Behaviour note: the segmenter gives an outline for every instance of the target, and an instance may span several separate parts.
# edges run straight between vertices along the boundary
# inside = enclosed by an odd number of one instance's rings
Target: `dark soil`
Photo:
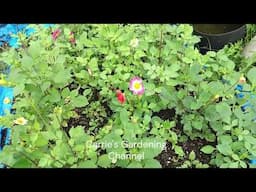
[[[184,161],[188,160],[190,152],[194,151],[196,155],[196,159],[200,161],[202,163],[207,164],[211,161],[211,156],[203,153],[200,150],[203,146],[208,145],[214,145],[214,144],[203,139],[198,139],[194,140],[189,140],[186,142],[177,144],[182,147],[185,154],[185,156],[181,158],[178,157],[178,156],[172,148],[172,144],[169,142],[167,142],[166,147],[156,158],[159,161],[163,168],[175,168],[181,166],[184,162]],[[176,122],[176,127],[171,129],[178,135],[181,135],[183,132],[183,127],[181,123],[181,116],[176,115],[175,113],[175,109],[165,109],[153,114],[154,115],[159,117],[163,120],[175,120]]]
[[[63,129],[68,133],[71,127],[81,126],[85,128],[83,129],[86,131],[88,131],[90,127],[89,125],[90,119],[83,114],[84,109],[85,110],[84,106],[83,108],[76,108],[75,111],[78,115],[78,118],[70,118],[68,122],[68,126]],[[101,104],[104,107],[107,114],[107,115],[103,120],[98,126],[95,130],[92,131],[93,134],[97,134],[100,128],[104,126],[108,121],[108,119],[113,113],[109,107],[106,102]]]
[[[165,109],[158,112],[154,112],[153,115],[153,116],[157,116],[161,118],[163,120],[170,120],[170,121],[174,119],[175,115],[175,109],[171,108],[173,109]]]
[[[203,146],[207,145],[211,145],[213,144],[205,140],[199,139],[195,140],[187,140],[189,141],[182,143],[177,144],[182,147],[185,154],[185,156],[181,158],[178,157],[178,156],[172,148],[172,144],[168,142],[165,149],[158,155],[156,159],[159,161],[163,168],[176,168],[182,165],[185,161],[189,159],[189,155],[191,151],[194,151],[196,155],[196,159],[200,161],[202,163],[207,164],[209,163],[211,159],[211,155],[208,155],[201,152],[200,150]]]
[[[84,127],[85,132],[87,132],[88,131],[90,127],[89,122],[90,124],[90,118],[86,117],[87,116],[83,114],[83,112],[86,108],[87,107],[83,107],[79,108],[76,108],[74,111],[78,114],[78,118],[70,118],[67,124],[69,125],[63,129],[67,132],[68,136],[70,134],[68,133],[71,127],[81,126]],[[113,113],[109,106],[108,106],[107,102],[103,102],[105,103],[101,103],[105,110],[107,115],[108,116],[104,117],[103,121],[99,123],[98,127],[92,131],[92,134],[97,134],[100,128],[104,126],[108,121],[108,119]],[[90,103],[91,103],[100,99],[99,91],[95,89],[94,88],[92,95],[92,97],[87,101]],[[79,85],[78,84],[73,82],[68,87],[71,91],[77,89]],[[81,96],[82,95],[84,90],[83,88],[79,88],[78,92]]]
[[[173,131],[177,133],[175,134],[181,134],[182,130],[182,126],[183,127],[181,123],[181,117],[180,115],[176,115],[176,111],[173,107],[172,109],[165,109],[158,112],[153,113],[153,116],[157,116],[161,118],[163,120],[167,120],[171,121],[175,120],[176,122],[176,127],[172,128]]]
[[[82,126],[84,127],[85,131],[88,130],[89,126],[89,122],[90,120],[84,115],[82,113],[84,110],[84,108],[76,108],[74,111],[78,114],[78,118],[70,118],[68,122],[68,126],[63,129],[68,133],[71,128],[71,127]]]

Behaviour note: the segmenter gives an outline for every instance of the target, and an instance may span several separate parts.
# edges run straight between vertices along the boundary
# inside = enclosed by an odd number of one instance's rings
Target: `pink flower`
[[[132,94],[142,95],[144,92],[145,91],[144,86],[142,82],[142,79],[138,77],[135,77],[130,80],[129,89],[134,93]]]
[[[61,30],[59,29],[55,29],[57,30],[53,31],[52,36],[53,40],[56,40],[60,34],[61,32]]]

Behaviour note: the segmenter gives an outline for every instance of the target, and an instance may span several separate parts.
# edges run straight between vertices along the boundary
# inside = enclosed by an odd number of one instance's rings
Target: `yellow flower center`
[[[134,84],[134,88],[138,90],[139,89],[141,88],[141,84],[137,82],[135,83]]]
[[[4,104],[8,104],[12,101],[7,97],[3,99],[5,100],[4,101],[3,100]]]
[[[23,124],[24,122],[24,120],[22,119],[17,119],[17,123],[19,124]]]

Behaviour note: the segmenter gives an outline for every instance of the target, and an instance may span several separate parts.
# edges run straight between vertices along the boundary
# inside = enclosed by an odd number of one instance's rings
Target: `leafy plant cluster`
[[[209,165],[200,163],[193,152],[189,153],[189,158],[182,167],[248,167],[248,160],[256,155],[256,133],[254,119],[256,115],[254,107],[255,101],[250,94],[245,94],[243,98],[236,98],[238,92],[236,88],[242,76],[247,80],[242,83],[243,90],[254,94],[256,83],[256,69],[253,65],[254,59],[242,59],[238,66],[224,51],[214,52],[209,52],[205,55],[201,55],[194,45],[200,41],[199,37],[193,35],[193,27],[187,24],[171,25],[151,25],[85,24],[75,25],[70,24],[44,28],[36,25],[32,25],[35,29],[34,35],[30,37],[20,35],[20,48],[8,48],[1,53],[0,60],[12,66],[9,76],[2,76],[2,85],[11,85],[14,89],[15,99],[13,103],[14,113],[1,117],[0,123],[12,129],[12,143],[4,148],[0,155],[0,161],[10,167],[91,167],[126,167],[130,168],[149,167],[160,168],[161,164],[155,158],[164,150],[166,141],[171,143],[173,149],[181,160],[186,155],[179,143],[200,138],[212,143],[201,148],[201,152],[212,156]],[[145,90],[142,95],[136,95],[129,88],[129,83],[134,76],[142,79]],[[166,121],[156,113],[166,109],[171,109],[175,111]],[[121,90],[125,100],[121,104],[116,96],[116,90]],[[240,109],[248,100],[253,105],[244,111]],[[16,119],[21,117],[25,118],[27,122],[23,124],[14,123]],[[177,131],[177,124],[181,124],[181,130]]]

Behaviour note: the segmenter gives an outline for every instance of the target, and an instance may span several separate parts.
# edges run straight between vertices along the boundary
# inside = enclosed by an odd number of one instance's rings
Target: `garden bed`
[[[255,123],[253,119],[256,115],[254,108],[255,101],[245,93],[255,93],[256,76],[255,59],[244,58],[237,50],[239,43],[216,52],[210,51],[202,55],[195,45],[201,40],[194,35],[192,26],[183,24],[175,25],[74,25],[62,24],[46,28],[34,25],[34,34],[30,37],[20,36],[19,43],[20,47],[4,49],[0,56],[0,61],[10,64],[11,68],[9,76],[2,75],[1,82],[13,88],[15,99],[12,110],[16,113],[7,114],[0,119],[0,124],[12,130],[12,145],[6,145],[0,155],[0,161],[8,167],[65,168],[112,168],[116,167],[127,168],[201,168],[215,167],[228,168],[253,167],[248,161],[256,156],[256,140]],[[8,98],[4,98],[4,103],[9,103]],[[245,102],[250,102],[250,106],[245,106]]]

